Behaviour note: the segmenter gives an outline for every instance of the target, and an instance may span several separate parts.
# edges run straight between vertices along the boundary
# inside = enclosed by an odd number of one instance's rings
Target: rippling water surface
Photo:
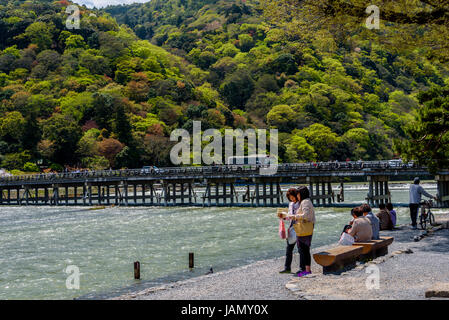
[[[276,208],[192,208],[188,207],[166,208],[131,208],[117,207],[100,210],[72,207],[0,207],[0,299],[62,299],[106,297],[130,290],[142,289],[161,281],[169,281],[202,274],[212,266],[217,271],[262,259],[283,256],[285,242],[278,237],[278,220],[275,215]],[[337,241],[342,228],[350,219],[348,208],[317,208],[317,222],[313,242],[313,247],[329,244]],[[76,265],[80,271],[80,290],[70,290],[66,288],[67,274],[63,271],[70,265]],[[361,186],[346,189],[346,202],[362,202],[368,191]],[[392,188],[393,202],[408,202],[408,191],[400,187]],[[141,281],[133,281],[133,261],[141,261]],[[398,208],[398,223],[409,223],[408,208]],[[189,252],[195,252],[195,271],[190,273],[187,269]],[[435,195],[435,186],[431,185],[426,189]]]

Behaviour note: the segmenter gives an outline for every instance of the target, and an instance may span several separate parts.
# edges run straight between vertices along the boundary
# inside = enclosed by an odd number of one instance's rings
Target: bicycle
[[[422,230],[426,230],[427,224],[428,222],[431,226],[435,223],[435,219],[433,213],[431,212],[431,208],[433,205],[433,201],[431,200],[424,200],[420,202],[421,208],[421,210],[419,218],[420,220],[420,225]]]

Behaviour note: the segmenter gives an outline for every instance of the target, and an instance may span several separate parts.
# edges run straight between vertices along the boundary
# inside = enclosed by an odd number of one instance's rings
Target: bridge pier
[[[380,203],[385,204],[388,202],[391,202],[391,194],[388,186],[389,176],[377,175],[370,176],[366,176],[369,183],[369,191],[366,199],[370,206],[374,207],[378,207]]]
[[[176,205],[179,199],[182,205],[188,204],[189,205],[193,204],[192,198],[193,194],[193,187],[194,179],[186,179],[184,180],[172,180],[162,181],[162,184],[164,203],[165,206],[172,205]],[[153,194],[155,194],[154,187],[153,183],[150,183],[151,202],[153,205]],[[205,190],[210,193],[210,187],[209,190]]]
[[[437,175],[436,174],[435,179],[437,182],[437,187],[438,201],[437,203],[439,207],[445,207],[445,208],[449,207],[449,175]]]
[[[205,193],[203,196],[203,206],[206,200],[207,201],[209,208],[213,203],[216,207],[220,205],[220,199],[223,205],[227,205],[228,199],[233,204],[236,196],[234,184],[236,179],[232,178],[227,179],[225,178],[221,178],[219,179],[206,179],[206,188]],[[213,186],[215,190],[214,194],[212,194],[212,190]],[[229,184],[229,193],[227,193]],[[220,193],[220,189],[223,191]]]
[[[282,191],[280,186],[281,178],[277,177],[263,177],[259,178],[254,178],[252,182],[255,182],[255,196],[252,203],[258,208],[261,204],[262,200],[263,206],[267,206],[269,200],[270,205],[274,205],[274,201],[276,200],[276,204],[279,205],[283,202],[283,196]],[[248,192],[250,189],[249,184],[248,186]],[[259,189],[262,188],[262,190]]]
[[[306,180],[309,185],[310,197],[313,203],[318,206],[321,204],[326,206],[326,202],[330,205],[335,201],[335,197],[334,193],[332,189],[332,176],[320,176],[318,177],[307,177]],[[314,188],[314,183],[315,185],[315,191]]]
[[[340,203],[340,202],[344,202],[344,183],[342,182],[340,182],[340,190],[338,194],[337,195],[337,202]]]

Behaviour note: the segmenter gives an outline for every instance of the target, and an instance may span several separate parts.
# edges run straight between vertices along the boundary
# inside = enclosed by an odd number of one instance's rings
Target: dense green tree
[[[75,149],[76,151],[78,142],[81,137],[81,129],[73,118],[59,114],[55,114],[50,118],[42,122],[43,139],[51,141],[54,145],[54,152],[52,160],[57,163],[62,164],[72,164],[76,161]]]
[[[428,166],[433,171],[444,168],[448,168],[449,164],[449,86],[441,87],[437,85],[428,90],[421,92],[418,97],[421,107],[419,108],[414,120],[407,125],[405,130],[409,139],[398,143],[397,148],[410,160],[417,160],[420,164]]]
[[[240,108],[244,106],[246,102],[251,96],[254,89],[254,81],[251,76],[247,71],[243,70],[238,70],[225,79],[220,87],[220,92],[224,98],[229,104],[231,107],[235,107]]]

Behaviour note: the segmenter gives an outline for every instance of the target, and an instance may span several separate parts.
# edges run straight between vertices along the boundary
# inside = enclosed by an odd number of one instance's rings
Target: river
[[[132,290],[139,290],[160,283],[204,274],[211,267],[218,271],[264,259],[283,256],[286,242],[279,239],[276,208],[216,208],[180,207],[167,208],[161,207],[116,207],[99,210],[90,210],[84,207],[0,207],[0,299],[52,299],[105,298]],[[316,208],[317,221],[313,242],[313,248],[338,241],[341,230],[350,219],[349,208]],[[362,202],[367,193],[367,184],[345,185],[345,202]],[[80,289],[67,289],[66,282],[68,275],[65,271],[68,266],[76,266],[80,273]],[[393,202],[408,202],[408,192],[406,183],[391,185]],[[407,208],[398,208],[398,224],[409,223],[409,213]],[[133,279],[133,261],[141,261],[141,282]],[[195,252],[195,271],[188,271],[188,252]],[[436,194],[436,184],[424,184],[426,191]]]

